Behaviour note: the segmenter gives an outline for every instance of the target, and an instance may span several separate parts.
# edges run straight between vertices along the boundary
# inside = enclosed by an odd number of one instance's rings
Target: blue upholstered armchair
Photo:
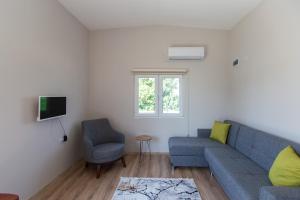
[[[117,132],[117,131],[113,130],[108,120],[109,119],[98,119],[94,120],[82,121],[83,140],[84,146],[84,156],[86,163],[86,168],[90,164],[97,164],[97,173],[96,177],[99,178],[100,176],[101,164],[107,163],[115,161],[120,160],[122,161],[123,167],[126,167],[124,156],[124,148],[125,138],[123,134]]]

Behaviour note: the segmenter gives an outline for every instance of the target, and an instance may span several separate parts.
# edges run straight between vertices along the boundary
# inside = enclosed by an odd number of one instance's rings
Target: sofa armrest
[[[300,187],[281,187],[269,186],[265,186],[260,189],[259,198],[259,200],[296,200],[300,199]]]
[[[200,138],[209,138],[211,131],[211,129],[198,129],[197,131],[199,139]]]

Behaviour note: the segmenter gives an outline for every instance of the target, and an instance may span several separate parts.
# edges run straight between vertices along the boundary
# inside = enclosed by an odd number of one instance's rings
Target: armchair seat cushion
[[[124,148],[124,144],[120,143],[104,143],[106,144],[102,144],[94,146],[92,153],[93,159],[95,163],[103,163],[113,161],[118,159],[123,156]]]

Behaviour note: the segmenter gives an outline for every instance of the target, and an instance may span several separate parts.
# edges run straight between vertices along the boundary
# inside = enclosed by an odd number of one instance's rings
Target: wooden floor
[[[141,164],[139,164],[139,160],[137,154],[130,154],[125,157],[127,168],[122,167],[121,161],[102,167],[101,177],[98,179],[95,178],[96,174],[96,169],[93,165],[85,169],[85,164],[83,161],[78,163],[57,178],[51,183],[30,199],[33,200],[76,200],[110,200],[121,177],[154,177],[177,178],[193,178],[197,186],[203,200],[228,200],[222,189],[213,177],[210,177],[210,173],[208,169],[192,168],[176,168],[173,174],[170,166],[168,154],[153,154],[151,161],[147,155]]]

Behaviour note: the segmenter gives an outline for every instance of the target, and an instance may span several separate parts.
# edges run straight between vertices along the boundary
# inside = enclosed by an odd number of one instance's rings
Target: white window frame
[[[153,118],[166,118],[179,117],[183,117],[183,90],[182,92],[183,86],[183,75],[177,75],[179,74],[174,75],[168,74],[169,75],[163,74],[154,75],[144,74],[136,74],[134,79],[135,83],[135,89],[134,94],[135,92],[134,109],[134,113],[135,117],[142,118],[148,118],[146,117]],[[162,95],[163,87],[163,79],[166,78],[179,78],[179,113],[163,113]],[[156,97],[155,106],[155,112],[153,113],[139,113],[139,82],[139,78],[155,78],[155,93]]]

